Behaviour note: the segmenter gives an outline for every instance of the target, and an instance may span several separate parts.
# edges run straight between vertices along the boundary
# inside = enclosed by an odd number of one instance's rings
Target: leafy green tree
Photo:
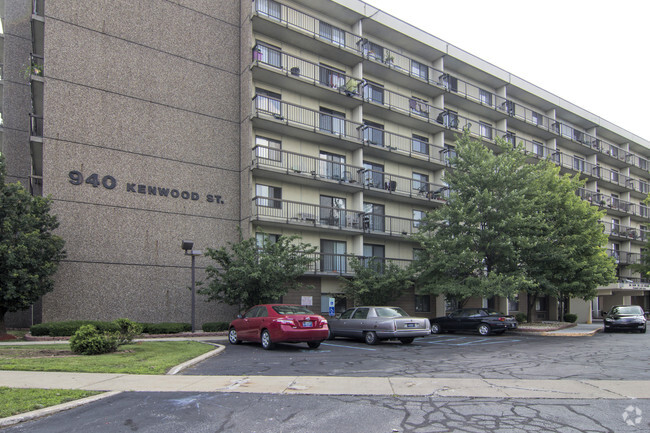
[[[649,237],[641,251],[639,263],[630,265],[629,268],[634,271],[640,273],[641,278],[650,278],[650,237]],[[645,198],[643,202],[646,206],[650,205],[650,195]]]
[[[198,292],[208,296],[208,300],[216,300],[232,305],[238,305],[240,309],[246,309],[258,304],[274,302],[291,290],[303,286],[296,280],[304,274],[315,260],[313,254],[317,249],[307,243],[299,242],[300,236],[281,236],[275,243],[267,239],[262,246],[258,246],[256,238],[243,239],[240,230],[240,241],[217,249],[208,249],[205,254],[216,262],[216,266],[211,265],[206,268],[207,286]]]
[[[53,290],[54,286],[53,277],[60,261],[65,256],[63,239],[52,233],[59,226],[56,216],[50,214],[50,198],[31,196],[20,183],[6,184],[6,166],[4,156],[0,155],[0,335],[7,333],[3,316],[8,312],[15,312],[28,308],[45,294]]]
[[[370,258],[365,258],[363,261],[353,257],[348,264],[355,274],[352,278],[339,277],[343,284],[343,290],[348,299],[352,300],[353,305],[387,305],[394,301],[409,288],[413,286],[412,270],[401,268],[393,262]]]

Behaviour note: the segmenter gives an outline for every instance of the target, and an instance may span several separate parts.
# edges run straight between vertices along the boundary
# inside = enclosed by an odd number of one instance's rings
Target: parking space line
[[[375,351],[377,349],[360,347],[352,346],[348,346],[335,344],[327,343],[321,343],[321,345],[336,347],[350,348],[354,349],[363,350]]]
[[[475,344],[483,342],[488,340],[484,338],[484,339],[477,340],[473,340],[465,343],[456,344],[457,346],[466,345]]]

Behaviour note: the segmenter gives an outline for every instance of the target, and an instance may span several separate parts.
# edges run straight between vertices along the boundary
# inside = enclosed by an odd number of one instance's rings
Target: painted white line
[[[353,349],[364,350],[375,351],[376,349],[367,348],[352,346],[348,346],[335,344],[327,343],[321,343],[321,345],[323,345],[335,347],[352,348]]]
[[[458,346],[464,345],[468,345],[480,343],[484,341],[486,341],[489,339],[484,339],[486,338],[478,340],[473,340],[465,343],[455,344]]]

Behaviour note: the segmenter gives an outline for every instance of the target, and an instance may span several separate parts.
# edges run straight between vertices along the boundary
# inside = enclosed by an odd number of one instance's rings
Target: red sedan
[[[234,345],[246,341],[261,342],[263,348],[267,350],[272,349],[274,344],[280,342],[294,343],[307,342],[310,349],[317,349],[323,340],[327,339],[329,332],[326,319],[299,305],[273,304],[267,304],[253,307],[231,322],[229,329],[229,342]]]

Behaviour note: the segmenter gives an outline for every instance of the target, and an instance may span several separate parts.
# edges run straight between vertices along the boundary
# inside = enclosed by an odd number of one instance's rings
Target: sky
[[[540,1],[522,0],[364,0],[365,2],[445,41],[576,105],[646,140],[650,139],[650,0],[544,0]]]

